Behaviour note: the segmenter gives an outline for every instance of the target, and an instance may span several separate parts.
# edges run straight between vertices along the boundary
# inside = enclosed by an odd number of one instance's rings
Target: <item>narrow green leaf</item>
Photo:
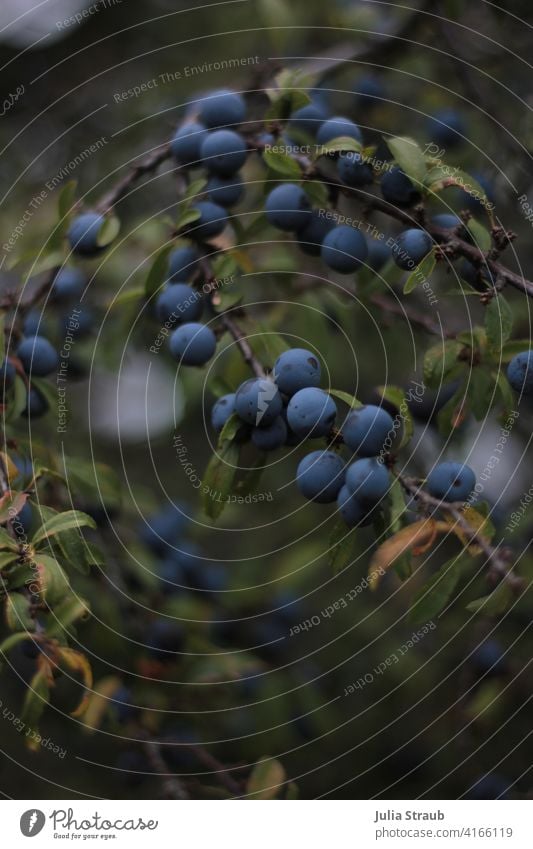
[[[116,216],[112,215],[104,219],[104,222],[100,228],[97,239],[97,243],[99,247],[106,247],[114,241],[120,231],[120,221]]]
[[[61,638],[68,630],[69,626],[79,619],[89,616],[90,608],[88,602],[79,597],[74,597],[70,596],[54,607],[53,618],[46,630],[47,636]]]
[[[500,352],[512,333],[513,321],[513,316],[511,308],[503,295],[500,294],[492,298],[485,311],[485,329],[489,346],[493,352]]]
[[[329,553],[328,566],[333,572],[333,574],[338,574],[350,564],[353,554],[356,529],[349,529],[346,524],[342,519],[338,519],[335,524],[332,531],[329,542]]]
[[[488,252],[492,246],[492,240],[489,231],[481,224],[477,220],[472,218],[467,223],[467,227],[473,238],[474,242],[479,249],[484,252]]]
[[[302,173],[302,169],[296,160],[288,154],[266,149],[263,153],[263,159],[268,166],[275,172],[292,179],[299,179]]]
[[[71,510],[55,515],[43,524],[36,532],[32,541],[34,546],[45,539],[73,528],[79,529],[84,526],[92,528],[96,528],[96,524],[90,516],[80,511]]]
[[[426,175],[426,162],[422,151],[416,142],[412,139],[408,137],[395,137],[384,139],[394,159],[401,169],[417,186],[424,182]]]
[[[253,796],[257,799],[273,799],[279,794],[286,777],[285,771],[281,763],[275,759],[267,758],[262,758],[255,766],[248,780],[246,788],[247,795]]]
[[[502,348],[501,355],[501,362],[506,363],[510,362],[517,354],[527,351],[531,348],[531,342],[530,338],[525,340],[512,340],[505,343]]]
[[[331,153],[340,152],[360,152],[362,148],[362,143],[353,138],[341,136],[330,141],[323,145],[317,145],[316,149],[315,158],[317,158]]]
[[[170,243],[163,246],[156,254],[146,278],[144,289],[144,294],[149,297],[156,293],[160,287],[168,278],[168,256],[173,249],[174,245]]]
[[[31,734],[26,734],[26,744],[32,751],[38,751],[40,744],[40,736],[38,732],[39,721],[44,710],[50,698],[50,690],[48,680],[49,674],[48,667],[41,667],[31,680],[25,698],[21,717],[25,725],[26,732],[31,731]]]
[[[220,516],[226,505],[228,497],[232,489],[236,475],[240,452],[239,446],[232,442],[226,442],[222,450],[213,455],[207,466],[203,481],[203,499],[204,509],[208,517],[214,520]]]
[[[31,602],[29,597],[25,594],[17,592],[7,594],[5,611],[6,621],[8,628],[13,631],[21,631],[19,630],[32,631],[35,629],[35,623],[31,615]]]
[[[414,421],[408,403],[408,396],[405,390],[400,387],[390,385],[378,387],[378,391],[383,398],[393,404],[398,410],[398,416],[400,417],[402,428],[402,435],[399,446],[400,449],[406,445],[410,440],[414,431]]]
[[[435,268],[436,260],[435,252],[431,251],[427,256],[423,258],[416,268],[411,271],[404,285],[403,292],[404,294],[408,294],[414,290],[418,285],[423,284],[427,281]]]
[[[193,208],[184,209],[178,216],[175,227],[177,231],[183,230],[190,224],[198,220],[201,216],[201,211],[193,207]]]
[[[344,391],[328,388],[326,391],[331,395],[338,398],[348,405],[349,407],[354,409],[362,406],[362,403],[354,396]]]
[[[463,345],[454,340],[448,340],[445,342],[441,342],[433,346],[427,350],[424,357],[423,374],[425,383],[432,388],[439,388],[445,380],[449,380],[456,365]]]
[[[58,198],[58,214],[60,222],[63,222],[69,218],[74,204],[77,186],[77,180],[69,180],[61,189]]]
[[[418,592],[408,614],[408,620],[413,624],[422,624],[431,620],[441,612],[448,603],[460,579],[465,562],[461,557],[457,557],[444,564],[440,569]]]
[[[38,552],[35,556],[35,561],[41,572],[42,589],[41,594],[46,603],[53,606],[63,599],[70,587],[67,576],[58,562],[55,558]]]
[[[502,581],[493,592],[488,595],[470,602],[466,607],[468,611],[482,614],[488,617],[498,617],[508,609],[514,598],[512,590],[507,582]]]

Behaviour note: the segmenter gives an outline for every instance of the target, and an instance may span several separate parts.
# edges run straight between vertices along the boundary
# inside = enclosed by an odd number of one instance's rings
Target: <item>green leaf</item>
[[[112,215],[103,220],[105,221],[100,228],[97,238],[97,245],[100,247],[106,247],[111,244],[118,235],[121,226],[120,221],[116,216]]]
[[[400,449],[406,445],[410,440],[414,431],[414,421],[408,403],[408,396],[404,389],[391,385],[378,387],[377,390],[383,398],[395,406],[398,410],[398,414],[402,423],[402,435],[399,446]]]
[[[3,640],[3,641],[0,645],[0,654],[7,655],[9,651],[21,642],[27,639],[32,639],[33,635],[26,631],[19,631],[18,633],[12,634]]]
[[[286,153],[265,149],[263,153],[263,159],[270,169],[286,177],[293,179],[300,179],[302,174],[302,169],[295,159]]]
[[[253,796],[257,799],[274,799],[279,794],[286,777],[285,771],[281,763],[277,760],[269,758],[261,758],[255,766],[247,782],[246,791],[247,795]]]
[[[27,390],[23,379],[18,374],[15,379],[14,390],[12,399],[9,403],[6,417],[6,421],[9,422],[19,419],[22,413],[26,409],[27,401]]]
[[[18,492],[11,490],[3,495],[0,499],[0,524],[4,524],[9,521],[13,520],[23,508],[28,498],[28,494],[23,492]]]
[[[35,556],[35,562],[39,568],[41,575],[42,589],[41,594],[46,603],[53,606],[64,598],[70,587],[68,579],[63,569],[55,558],[38,552]]]
[[[471,218],[467,223],[468,230],[472,236],[475,244],[482,252],[487,252],[491,249],[492,241],[489,231],[475,219]]]
[[[456,557],[443,565],[440,569],[418,592],[408,614],[408,620],[413,624],[423,624],[431,620],[441,612],[448,603],[460,579],[465,562],[464,558]]]
[[[28,595],[16,592],[7,594],[5,611],[6,621],[8,628],[13,631],[21,631],[19,630],[32,631],[35,629],[35,623],[31,615],[31,602]]]
[[[320,180],[304,180],[301,185],[302,187],[314,206],[323,209],[328,207],[329,199],[328,189],[324,181]]]
[[[423,184],[426,176],[426,162],[422,151],[416,142],[412,139],[408,137],[395,137],[391,138],[385,138],[386,143],[400,169],[417,185]]]
[[[531,340],[512,340],[505,343],[502,348],[501,355],[501,362],[506,363],[510,362],[516,355],[530,349],[531,345]]]
[[[503,372],[492,372],[492,377],[495,381],[498,387],[501,396],[505,411],[504,414],[504,424],[512,411],[514,411],[515,405],[515,396],[506,376]]]
[[[512,333],[513,321],[513,316],[511,308],[505,298],[500,294],[492,298],[485,311],[485,329],[489,348],[494,352],[500,352]]]
[[[427,350],[424,359],[423,371],[424,381],[430,388],[439,388],[443,382],[449,379],[458,363],[458,357],[462,349],[462,345],[458,342],[454,340],[448,340],[445,342],[441,342]]]
[[[12,551],[2,551],[0,554],[0,569],[4,570],[3,569],[10,564],[18,560],[19,556],[18,552]],[[14,588],[18,585],[12,584],[9,580],[9,576],[7,576],[7,583],[10,590]]]
[[[236,487],[236,494],[241,497],[245,497],[256,492],[269,456],[265,453],[260,453],[254,466],[246,470],[243,474]]]
[[[354,409],[362,406],[362,403],[354,396],[344,391],[328,388],[326,391],[331,395],[338,398],[348,405],[349,407]]]
[[[31,680],[25,698],[21,717],[25,725],[26,732],[31,731],[32,733],[26,736],[26,744],[32,751],[38,751],[40,744],[40,736],[38,733],[38,727],[41,716],[50,698],[50,691],[49,682],[50,670],[48,664],[40,668]]]
[[[69,596],[53,608],[53,619],[48,626],[46,630],[47,636],[52,637],[63,637],[69,626],[77,620],[88,616],[90,609],[88,602],[78,596],[76,597]]]
[[[353,554],[355,538],[355,529],[351,529],[347,528],[346,524],[342,519],[338,519],[333,528],[329,542],[329,554],[328,567],[332,569],[333,574],[338,574],[350,564]]]
[[[190,224],[198,220],[201,216],[201,211],[195,207],[182,210],[178,216],[175,227],[177,231],[183,230]]]
[[[226,505],[228,496],[231,492],[237,472],[240,451],[239,446],[232,442],[226,442],[221,450],[214,454],[208,464],[203,481],[203,502],[206,515],[215,521],[222,513]]]
[[[465,172],[458,168],[446,165],[442,163],[430,169],[427,173],[424,181],[429,193],[437,193],[443,189],[454,186],[462,189],[467,192],[470,196],[477,198],[491,217],[491,213],[485,191],[475,179]]]
[[[323,145],[317,145],[316,148],[315,159],[328,154],[338,152],[360,152],[362,148],[362,143],[353,138],[341,136],[330,141]]]
[[[492,401],[493,382],[492,375],[484,369],[479,367],[471,370],[469,375],[468,394],[468,399],[470,408],[476,420],[480,421],[484,419],[491,407]]]
[[[498,617],[506,611],[512,603],[514,598],[512,589],[507,582],[502,581],[493,592],[488,595],[470,602],[466,607],[467,610],[474,613],[480,613],[488,617]]]
[[[435,268],[436,260],[435,252],[433,250],[423,258],[416,268],[411,271],[404,285],[403,292],[404,294],[408,294],[414,290],[418,285],[423,284],[427,281]]]
[[[90,516],[80,511],[72,510],[57,514],[45,522],[36,532],[32,540],[33,544],[36,545],[43,540],[73,528],[78,529],[85,526],[96,528],[96,524]]]
[[[163,246],[156,254],[145,281],[144,290],[144,294],[149,297],[156,293],[160,287],[168,278],[168,257],[173,248],[173,244],[170,243]]]
[[[398,532],[405,524],[404,518],[407,512],[407,508],[404,491],[398,479],[393,477],[387,500],[388,513],[387,530],[391,536]],[[394,568],[400,580],[405,581],[412,573],[412,561],[408,550],[397,559],[394,564]]]
[[[183,195],[183,201],[195,200],[197,196],[203,193],[205,188],[207,184],[207,180],[204,178],[198,178],[198,179],[191,181]]]

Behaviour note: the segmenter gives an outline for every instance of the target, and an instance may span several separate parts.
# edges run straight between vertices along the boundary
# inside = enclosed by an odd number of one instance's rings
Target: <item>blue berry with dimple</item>
[[[274,379],[279,389],[284,395],[291,396],[301,389],[308,387],[318,387],[321,379],[321,367],[316,355],[305,349],[295,348],[284,352],[279,356],[274,365]]]
[[[456,462],[447,461],[437,465],[430,473],[427,479],[427,488],[430,495],[437,499],[449,502],[465,501],[474,489],[476,482],[475,474],[467,465]]]
[[[103,216],[97,213],[92,212],[88,212],[80,215],[73,219],[67,233],[67,237],[70,245],[73,252],[82,256],[93,256],[99,253],[104,248],[98,244],[98,237],[105,220]]]
[[[216,337],[210,328],[202,324],[192,322],[181,325],[173,332],[170,338],[170,350],[173,357],[184,365],[195,366],[202,366],[212,357],[216,349]]]
[[[392,255],[395,263],[401,268],[405,270],[411,270],[432,250],[432,242],[431,237],[427,233],[419,229],[413,228],[402,232],[397,238],[392,247]]]
[[[300,186],[292,183],[285,183],[274,188],[267,197],[265,204],[266,215],[270,224],[284,231],[299,231],[308,224],[311,212],[311,204],[306,194]]]
[[[512,388],[517,392],[529,396],[533,395],[533,350],[529,350],[517,354],[509,363],[507,371],[507,378]]]
[[[80,269],[72,267],[64,267],[58,273],[54,279],[51,291],[51,298],[58,303],[64,303],[70,301],[79,300],[84,290],[87,281],[85,275]]]
[[[389,203],[399,206],[409,206],[420,200],[420,193],[411,181],[400,168],[394,167],[383,175],[380,186],[383,197]]]
[[[364,458],[356,461],[349,466],[346,475],[346,485],[351,493],[356,496],[357,500],[363,507],[370,509],[384,498],[390,488],[389,475],[385,466],[373,458]]]
[[[277,386],[273,381],[267,378],[256,377],[245,381],[237,390],[235,401],[235,410],[240,418],[245,422],[256,427],[266,427],[272,424],[281,413],[283,405],[282,399]]]
[[[194,163],[198,163],[201,159],[201,146],[207,135],[207,131],[205,125],[197,122],[192,122],[179,126],[171,142],[171,151],[177,162],[182,165],[189,165]]]
[[[207,135],[201,146],[201,156],[210,172],[222,176],[230,176],[240,169],[246,160],[247,150],[246,144],[242,136],[231,130],[220,130]]]
[[[339,155],[337,167],[338,174],[340,179],[345,185],[353,187],[360,187],[372,183],[373,179],[373,175],[371,167],[364,163],[361,154],[356,152],[346,152]]]
[[[224,229],[228,222],[228,215],[225,209],[221,206],[210,201],[199,201],[193,208],[200,212],[200,217],[191,224],[193,231],[192,235],[196,238],[201,239],[214,237],[220,234]]]
[[[25,339],[18,345],[17,354],[27,375],[32,374],[38,377],[44,377],[50,374],[57,369],[59,358],[57,352],[51,343],[45,338],[41,336],[33,336]]]
[[[251,440],[255,447],[262,451],[272,451],[281,447],[286,443],[287,435],[287,426],[282,416],[278,416],[271,424],[265,427],[257,427],[252,430]]]
[[[200,107],[199,111],[200,117],[207,127],[212,128],[224,126],[231,126],[240,124],[244,120],[246,113],[246,107],[243,97],[239,94],[233,91],[226,89],[220,89],[210,93],[200,101]]]
[[[344,482],[344,462],[339,455],[331,451],[314,451],[304,457],[300,462],[297,469],[296,478],[297,486],[304,497],[319,503],[329,503],[335,500]]]
[[[224,207],[230,207],[238,203],[242,197],[244,188],[241,175],[236,174],[230,177],[223,177],[214,175],[209,178],[206,188],[209,199]]]
[[[169,278],[180,281],[189,280],[193,277],[198,268],[199,262],[201,257],[199,252],[196,247],[185,245],[177,248],[170,253],[169,258]]]
[[[317,102],[313,102],[307,104],[294,112],[291,116],[288,126],[287,133],[290,139],[298,140],[298,131],[314,137],[322,123],[328,118],[328,113],[325,106]]]
[[[335,226],[333,221],[327,219],[324,214],[324,211],[321,212],[315,209],[311,213],[305,226],[297,232],[296,238],[299,246],[304,253],[313,256],[320,256],[322,247],[322,242],[329,231]]]
[[[204,304],[200,293],[185,283],[177,283],[169,283],[166,287],[159,295],[156,302],[156,310],[158,318],[162,322],[173,321],[174,323],[191,322],[197,321],[202,315]]]
[[[368,248],[366,240],[362,233],[358,230],[346,225],[339,225],[330,230],[325,237],[322,244],[321,255],[322,259],[328,267],[340,273],[347,274],[355,271],[364,263],[368,255]]]
[[[219,398],[212,407],[211,414],[211,423],[215,431],[220,433],[228,420],[235,411],[235,405],[236,393],[229,393]]]
[[[298,437],[309,436],[316,438],[328,435],[334,426],[337,413],[337,408],[331,397],[322,390],[314,387],[309,387],[300,390],[293,395],[287,407],[287,420],[290,428]]]
[[[319,145],[326,145],[334,139],[341,137],[347,137],[362,143],[362,137],[360,129],[356,124],[349,119],[343,116],[336,116],[329,119],[322,124],[318,130],[316,140]]]
[[[348,415],[342,429],[344,441],[352,451],[356,452],[361,457],[368,457],[377,456],[383,449],[385,441],[389,435],[394,434],[394,423],[392,417],[383,408],[372,405],[366,405],[352,411]]]

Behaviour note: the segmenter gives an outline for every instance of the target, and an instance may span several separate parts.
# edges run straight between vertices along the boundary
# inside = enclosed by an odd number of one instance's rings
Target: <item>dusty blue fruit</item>
[[[200,164],[202,158],[201,149],[202,144],[207,136],[207,131],[205,125],[197,122],[192,122],[179,126],[171,142],[171,151],[177,162],[182,165]]]
[[[509,363],[507,371],[507,378],[512,388],[517,392],[527,396],[533,395],[533,350],[529,350],[517,354]]]
[[[319,388],[309,387],[300,390],[293,395],[287,407],[287,421],[292,431],[299,437],[308,436],[316,438],[330,434],[335,422],[337,411],[335,403],[330,396]]]
[[[465,501],[474,489],[476,482],[475,474],[469,466],[460,463],[447,461],[434,467],[427,478],[427,488],[430,495],[437,499],[449,502]]]
[[[235,403],[236,393],[229,393],[219,398],[212,407],[211,414],[211,422],[212,426],[216,432],[220,433],[228,420],[235,411]]]
[[[393,260],[399,267],[405,270],[413,270],[420,262],[432,249],[432,239],[427,233],[419,229],[413,228],[402,232],[397,238],[391,249]]]
[[[212,330],[205,325],[193,322],[182,325],[174,330],[170,338],[170,350],[173,357],[183,365],[196,366],[202,366],[212,357],[216,349],[216,338]]]
[[[400,168],[394,167],[383,175],[380,186],[383,197],[389,203],[399,206],[409,206],[419,201],[421,196],[418,190],[411,181]]]
[[[342,429],[344,441],[352,451],[356,452],[361,457],[370,457],[379,455],[384,449],[384,444],[388,437],[394,437],[394,423],[392,418],[383,408],[372,405],[366,405],[351,411],[348,415]]]
[[[296,478],[297,486],[304,497],[319,503],[329,503],[335,500],[344,482],[344,462],[339,455],[331,451],[314,451],[304,457],[300,462],[297,469]]]
[[[346,475],[346,485],[351,493],[355,495],[360,504],[368,509],[379,503],[386,495],[390,486],[389,475],[385,466],[372,457],[358,460],[349,466]]]
[[[193,208],[200,212],[200,218],[191,223],[192,233],[192,237],[199,239],[208,239],[221,234],[228,222],[228,215],[225,209],[221,206],[210,201],[201,201],[195,204]]]
[[[212,92],[205,96],[200,102],[199,114],[201,119],[207,127],[212,128],[238,125],[244,120],[246,113],[246,106],[243,97],[239,94],[233,91],[226,89],[221,89]]]
[[[255,427],[266,427],[272,424],[281,413],[283,405],[281,396],[275,383],[268,378],[257,378],[246,380],[237,390],[235,401],[235,410],[240,418],[246,423]]]
[[[328,232],[322,243],[321,256],[327,266],[340,273],[346,274],[356,271],[366,259],[368,255],[368,246],[363,234],[358,230],[346,225],[338,225]]]
[[[32,336],[24,339],[19,345],[17,349],[17,353],[26,374],[40,377],[44,377],[56,370],[59,362],[59,357],[57,351],[47,339],[41,336]]]
[[[51,299],[58,303],[65,303],[71,301],[78,301],[83,293],[87,282],[86,276],[80,269],[72,267],[63,267],[58,273],[54,279],[51,291]]]
[[[304,190],[298,185],[291,183],[284,183],[273,189],[266,198],[265,207],[267,218],[270,224],[284,231],[299,231],[308,224],[311,213],[311,204]]]
[[[326,145],[331,141],[340,137],[346,137],[354,139],[358,142],[362,142],[362,135],[359,127],[350,119],[343,116],[334,116],[323,123],[319,128],[316,137],[317,145]]]
[[[339,155],[337,166],[339,178],[345,185],[353,187],[361,187],[369,184],[373,182],[373,173],[371,167],[363,161],[361,154],[356,152],[346,152]]]
[[[179,281],[189,281],[194,275],[198,268],[201,256],[197,248],[193,246],[184,245],[178,247],[169,254],[169,279]]]
[[[295,348],[283,352],[275,362],[273,376],[278,387],[284,395],[291,396],[301,389],[308,387],[319,387],[321,376],[321,366],[315,354],[305,349]]]
[[[175,324],[197,321],[202,315],[204,303],[200,293],[185,283],[169,283],[158,297],[156,303],[156,310],[158,318],[162,323],[169,321]]]
[[[207,135],[201,144],[201,155],[205,165],[211,173],[224,177],[232,176],[242,167],[246,159],[247,151],[246,143],[241,135],[231,130],[219,130]]]
[[[276,450],[281,447],[286,443],[287,435],[287,426],[282,416],[278,416],[269,426],[263,427],[257,427],[252,430],[251,439],[252,443],[261,451],[271,451]]]
[[[236,174],[230,177],[222,177],[214,175],[209,178],[206,189],[209,198],[214,202],[224,207],[229,207],[238,203],[243,195],[244,188],[241,175]]]
[[[101,252],[104,248],[98,244],[98,237],[105,222],[104,217],[98,213],[88,212],[80,215],[73,219],[67,233],[67,237],[72,251],[77,254],[88,257],[93,256]]]

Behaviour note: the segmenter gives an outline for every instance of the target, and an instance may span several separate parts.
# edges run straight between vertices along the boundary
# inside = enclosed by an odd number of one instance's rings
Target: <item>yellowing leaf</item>
[[[85,711],[89,703],[90,691],[93,686],[93,677],[91,668],[86,656],[72,649],[61,646],[58,650],[58,658],[71,670],[80,674],[84,685],[86,689],[82,699],[78,707],[70,715],[77,717],[81,716]]]
[[[104,716],[112,703],[110,700],[115,692],[120,688],[120,680],[115,676],[107,676],[99,681],[95,686],[94,690],[89,696],[83,719],[85,730],[89,733],[94,732],[100,725]]]
[[[252,795],[257,799],[274,799],[279,793],[282,785],[285,780],[286,776],[285,770],[282,764],[277,760],[269,758],[261,758],[255,766],[248,780],[246,789],[248,795]]]
[[[431,518],[426,518],[405,527],[380,546],[373,556],[370,564],[368,576],[370,589],[375,590],[379,583],[380,577],[407,551],[412,550],[413,555],[421,555],[430,548],[438,533],[446,533],[450,531],[450,527],[447,522],[437,521]]]
[[[473,531],[488,542],[492,537],[494,533],[494,528],[490,520],[472,507],[468,506],[462,513],[463,517]],[[477,555],[483,552],[481,548],[477,543],[471,543],[472,536],[451,516],[446,516],[445,520],[449,525],[450,529],[459,539],[465,548],[467,547],[469,551],[472,555]]]

